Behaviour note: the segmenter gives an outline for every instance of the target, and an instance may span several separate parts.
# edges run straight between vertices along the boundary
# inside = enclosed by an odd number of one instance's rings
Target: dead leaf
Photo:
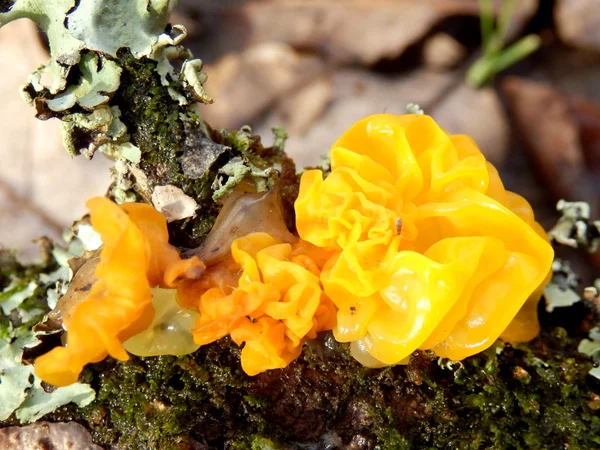
[[[557,0],[554,11],[554,16],[557,32],[559,36],[565,43],[578,47],[600,51],[600,5],[597,0]]]
[[[555,200],[581,201],[589,204],[591,208],[590,218],[600,217],[600,193],[598,189],[600,174],[596,166],[588,163],[598,156],[600,129],[600,106],[564,94],[557,90],[551,84],[530,81],[515,77],[506,77],[501,84],[511,115],[534,162],[534,167],[545,182],[546,190],[551,193]],[[600,270],[600,252],[589,254],[596,270]]]
[[[208,76],[206,87],[215,99],[215,104],[201,107],[203,118],[215,128],[238,128],[252,120],[262,113],[278,98],[292,92],[324,71],[323,63],[314,57],[302,56],[288,45],[281,43],[264,43],[239,54],[227,54],[218,63],[204,68]]]
[[[508,77],[503,80],[501,86],[507,100],[510,112],[527,148],[535,162],[535,166],[546,181],[547,187],[557,200],[561,198],[588,202],[592,205],[596,203],[597,193],[590,181],[587,171],[579,133],[579,127],[572,115],[566,98],[550,84],[535,82],[515,77]]]
[[[580,96],[569,96],[566,100],[573,119],[578,126],[581,145],[586,162],[586,167],[591,171],[595,173],[600,173],[600,105],[590,101]]]
[[[475,89],[462,84],[455,89],[434,108],[426,112],[431,115],[441,127],[454,134],[466,134],[473,138],[487,159],[499,168],[505,160],[509,149],[510,135],[510,129],[504,109],[495,90],[491,88]]]
[[[208,53],[237,51],[265,42],[283,42],[299,49],[315,51],[338,63],[370,65],[383,59],[395,59],[445,18],[453,16],[479,16],[478,0],[332,0],[325,2],[317,0],[284,0],[233,2],[224,2],[220,8],[215,2],[198,2],[194,0],[179,0],[182,7],[206,14],[205,22],[210,23],[212,29],[206,29],[204,43]],[[538,10],[538,0],[522,0],[515,3],[515,10],[509,30],[509,35],[514,36]],[[496,7],[503,0],[495,0]]]

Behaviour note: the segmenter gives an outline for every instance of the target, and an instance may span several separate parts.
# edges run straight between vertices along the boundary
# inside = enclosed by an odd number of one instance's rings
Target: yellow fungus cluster
[[[319,280],[320,270],[325,259],[321,250],[304,243],[290,244],[277,239],[266,233],[252,233],[233,241],[231,248],[231,258],[208,270],[202,280],[182,283],[178,293],[181,303],[189,307],[195,304],[200,314],[192,331],[196,344],[203,345],[213,342],[227,335],[236,343],[243,346],[241,357],[242,368],[248,375],[255,375],[266,370],[285,367],[300,354],[305,341],[315,337],[318,332],[332,329],[335,323],[336,310],[332,302],[323,293]],[[237,281],[231,279],[231,274],[236,274]]]
[[[165,218],[149,204],[129,203],[119,206],[105,198],[93,198],[87,203],[91,216],[92,226],[101,235],[104,245],[101,252],[100,260],[95,270],[95,281],[91,284],[88,295],[79,302],[68,315],[63,316],[63,325],[67,332],[67,346],[55,348],[35,361],[35,373],[43,380],[59,387],[76,382],[84,365],[91,362],[97,362],[109,355],[120,360],[128,360],[128,355],[121,343],[149,327],[154,317],[151,288],[158,286],[169,288],[175,287],[179,278],[198,278],[204,269],[203,263],[196,257],[182,261],[176,249],[169,245]]]
[[[302,175],[299,196],[295,204],[299,239],[288,233],[273,196],[236,192],[204,246],[197,251],[210,264],[207,268],[196,256],[184,261],[169,243],[165,218],[149,205],[133,203],[118,206],[104,198],[88,201],[93,226],[105,242],[99,260],[91,263],[88,272],[97,264],[88,295],[65,295],[69,310],[61,312],[68,343],[36,359],[36,374],[45,381],[59,386],[75,382],[84,365],[111,356],[120,360],[128,359],[127,350],[139,355],[184,354],[229,335],[241,347],[241,367],[249,375],[284,367],[300,355],[304,342],[331,328],[337,341],[350,342],[353,356],[365,366],[376,367],[403,362],[415,349],[432,349],[438,356],[459,360],[486,349],[499,337],[509,341],[527,341],[539,332],[536,309],[542,286],[550,272],[553,252],[528,203],[521,197],[505,190],[495,168],[487,162],[473,141],[466,136],[446,134],[429,116],[380,114],[359,121],[340,137],[331,150],[331,173],[325,178],[320,170],[308,170]],[[245,236],[233,233],[242,224]]]
[[[367,365],[396,364],[417,349],[431,349],[439,356],[459,360],[488,348],[499,336],[509,341],[529,340],[539,332],[535,306],[539,297],[539,288],[550,271],[553,253],[540,226],[534,220],[532,209],[522,197],[505,190],[496,170],[484,157],[470,137],[446,134],[429,116],[379,114],[360,120],[340,137],[331,150],[331,173],[324,179],[321,170],[309,170],[302,175],[299,196],[295,204],[298,234],[303,239],[334,254],[323,267],[320,278],[326,294],[338,308],[335,336],[339,342],[352,342],[353,355]]]

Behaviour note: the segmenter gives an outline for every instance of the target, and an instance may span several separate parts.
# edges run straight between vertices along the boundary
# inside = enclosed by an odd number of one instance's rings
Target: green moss
[[[88,368],[85,376],[98,390],[98,400],[83,410],[70,406],[50,419],[69,417],[87,424],[99,444],[112,448],[191,448],[198,443],[206,443],[209,448],[292,448],[321,448],[325,436],[332,435],[345,444],[361,442],[384,449],[421,448],[524,448],[555,449],[567,444],[571,448],[590,448],[588,443],[600,441],[600,421],[591,406],[594,392],[600,386],[586,374],[592,362],[573,351],[575,342],[558,331],[544,335],[530,344],[493,348],[449,369],[427,353],[415,353],[409,365],[376,370],[366,369],[350,358],[346,345],[335,343],[328,332],[306,347],[302,356],[287,368],[248,378],[240,369],[238,347],[226,339],[202,348],[194,354],[183,357],[133,358],[125,364],[110,360]]]
[[[190,108],[182,107],[171,98],[167,88],[161,85],[156,62],[147,58],[137,59],[129,54],[123,54],[120,59],[123,70],[120,89],[111,102],[118,105],[122,112],[122,119],[129,131],[131,140],[142,152],[140,166],[152,185],[162,185],[171,184],[179,187],[188,195],[194,198],[200,205],[200,212],[195,219],[171,225],[174,243],[184,246],[197,246],[210,230],[219,209],[212,200],[212,191],[210,187],[216,173],[209,174],[199,179],[192,179],[185,176],[178,159],[182,154],[182,149],[187,135],[194,134],[201,136],[204,129],[196,113]],[[173,81],[170,86],[177,91],[184,92],[180,81]]]
[[[409,441],[399,433],[397,429],[393,428],[382,428],[381,430],[377,430],[376,434],[379,441],[381,450],[407,450],[412,448],[410,441]]]
[[[136,59],[130,54],[123,54],[119,61],[123,70],[121,78],[121,87],[111,102],[120,106],[122,115],[122,120],[126,125],[131,135],[131,140],[142,152],[143,160],[141,167],[148,175],[153,175],[159,179],[167,177],[171,178],[180,172],[176,159],[178,150],[184,137],[183,128],[183,123],[180,119],[181,107],[170,97],[166,87],[161,86],[160,78],[156,70],[157,65],[155,61],[146,58]]]

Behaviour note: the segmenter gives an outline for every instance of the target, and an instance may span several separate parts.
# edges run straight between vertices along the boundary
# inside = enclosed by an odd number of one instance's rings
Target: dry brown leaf
[[[578,126],[572,118],[566,101],[562,94],[549,84],[531,81],[515,77],[505,77],[501,86],[507,100],[510,112],[527,148],[535,160],[535,165],[547,182],[547,186],[556,199],[563,198],[584,201],[592,200],[594,195],[585,176],[585,162],[580,143]]]
[[[565,42],[573,46],[600,51],[600,3],[596,0],[557,0],[555,8],[555,21],[559,37]]]
[[[499,168],[505,160],[509,149],[510,135],[510,128],[506,114],[495,90],[491,88],[474,89],[460,83],[451,93],[432,109],[426,112],[434,117],[437,123],[449,132],[455,134],[466,134],[473,138],[487,159]]]
[[[323,64],[316,57],[302,56],[289,46],[281,43],[264,43],[239,54],[229,54],[213,65],[206,66],[205,71],[209,76],[206,89],[215,100],[214,104],[201,107],[204,119],[214,127],[237,128],[254,119],[268,108],[276,99],[291,92],[323,72]]]
[[[218,49],[221,53],[240,50],[244,46],[250,47],[263,42],[283,42],[300,49],[316,51],[337,62],[371,64],[383,59],[394,59],[401,55],[405,49],[419,40],[436,24],[451,16],[479,16],[478,0],[332,0],[328,1],[310,0],[281,0],[238,2],[198,2],[194,0],[181,0],[182,7],[205,13],[214,29],[206,31],[206,46]],[[516,5],[509,32],[512,36],[524,26],[538,9],[538,0],[519,0]],[[502,0],[495,0],[497,7]]]

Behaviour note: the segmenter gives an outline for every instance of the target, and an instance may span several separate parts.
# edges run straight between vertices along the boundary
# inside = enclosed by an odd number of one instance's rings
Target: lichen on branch
[[[203,90],[206,74],[201,72],[202,62],[181,45],[187,34],[184,26],[169,24],[169,17],[177,0],[157,0],[98,2],[94,0],[18,0],[0,6],[0,26],[21,18],[33,19],[48,36],[51,54],[49,62],[32,73],[22,90],[25,100],[34,106],[39,119],[59,118],[63,123],[63,141],[70,154],[92,158],[98,151],[116,161],[110,196],[118,202],[141,200],[151,203],[155,189],[170,186],[179,189],[198,204],[197,213],[170,224],[174,241],[181,246],[197,246],[208,233],[220,207],[216,200],[235,186],[242,178],[234,175],[242,173],[257,181],[257,190],[271,188],[279,177],[287,177],[287,190],[293,194],[297,183],[293,164],[279,148],[266,149],[246,129],[237,133],[215,132],[202,122],[196,106],[197,102],[212,103],[212,98]],[[281,169],[268,171],[273,166]]]

